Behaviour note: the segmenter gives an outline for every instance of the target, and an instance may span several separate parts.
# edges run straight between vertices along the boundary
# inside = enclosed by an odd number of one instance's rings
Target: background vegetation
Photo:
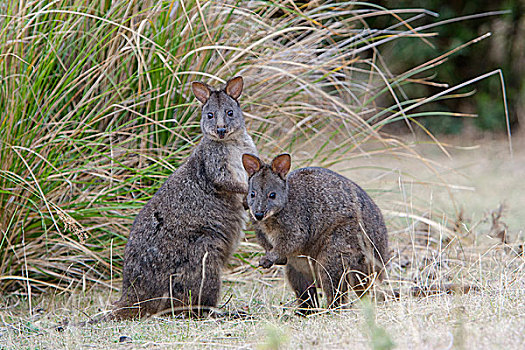
[[[466,118],[485,109],[468,102],[472,109],[447,105],[464,101],[474,87],[462,83],[498,67],[472,72],[462,80],[453,70],[449,80],[441,75],[441,66],[458,53],[437,48],[443,37],[433,30],[434,13],[420,8],[385,8],[375,4],[337,1],[298,2],[290,1],[92,1],[59,0],[0,3],[0,132],[0,290],[7,309],[23,300],[22,314],[34,315],[36,303],[52,310],[55,302],[80,311],[86,307],[79,299],[66,299],[80,291],[92,315],[98,307],[109,307],[111,293],[118,290],[124,245],[134,216],[166,179],[185,159],[200,137],[197,102],[190,92],[190,81],[201,80],[216,86],[235,74],[243,74],[246,87],[241,100],[248,128],[263,156],[283,151],[293,152],[295,167],[312,164],[327,166],[347,174],[368,189],[385,213],[393,252],[386,289],[401,288],[408,296],[412,287],[432,289],[453,282],[475,285],[491,295],[509,287],[516,302],[524,278],[514,278],[524,268],[519,235],[509,235],[497,211],[474,220],[453,201],[455,190],[466,188],[448,183],[445,175],[453,172],[445,163],[426,158],[418,147],[424,142],[447,159],[453,146],[439,142],[426,126],[446,127],[446,118]],[[259,249],[249,231],[225,276],[226,293],[240,298],[231,304],[271,317],[285,315],[291,306],[272,307],[291,298],[282,294],[259,297],[282,278],[278,268],[263,276],[254,266]],[[33,318],[22,316],[18,332],[9,330],[9,337],[34,332]],[[401,122],[414,132],[410,137],[389,134],[385,127]],[[479,33],[459,38],[451,45],[469,51]],[[491,96],[498,122],[504,119],[504,98]],[[496,71],[487,81],[495,94],[502,94]],[[104,301],[96,300],[95,288],[104,290]],[[445,195],[438,206],[434,201],[434,191]],[[373,310],[365,311],[367,322],[373,324]],[[54,292],[52,299],[39,298],[41,292]],[[513,308],[515,304],[502,301],[497,307]],[[397,49],[411,51],[398,60]],[[256,284],[253,290],[245,288],[248,281]],[[371,325],[371,329],[381,333],[383,328]],[[270,326],[267,338],[275,336]]]
[[[388,8],[407,7],[421,7],[434,12],[439,16],[436,20],[444,23],[434,29],[439,35],[424,46],[416,41],[403,39],[392,43],[390,48],[384,48],[383,54],[390,59],[392,69],[408,69],[422,60],[429,60],[444,52],[452,50],[466,42],[491,32],[491,37],[459,51],[450,57],[448,61],[433,71],[436,81],[452,83],[467,80],[497,68],[501,68],[504,74],[510,109],[510,127],[516,131],[525,109],[523,96],[525,96],[525,73],[523,63],[525,59],[525,4],[520,0],[499,1],[493,2],[464,0],[449,2],[431,0],[417,1],[406,0],[402,1],[385,0],[378,3]],[[483,131],[504,131],[507,126],[504,112],[501,107],[501,87],[497,79],[487,79],[460,91],[466,93],[473,93],[470,98],[442,100],[434,107],[443,110],[478,114],[477,118],[467,120],[463,118],[425,118],[424,124],[434,132],[443,133],[461,133],[464,129],[464,123]],[[429,86],[408,87],[411,93],[427,94],[436,91],[437,87]],[[392,18],[382,17],[376,19],[382,24],[388,23]]]

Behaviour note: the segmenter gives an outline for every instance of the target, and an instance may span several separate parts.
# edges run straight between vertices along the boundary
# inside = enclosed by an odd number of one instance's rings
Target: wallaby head
[[[243,79],[240,75],[229,80],[223,89],[215,90],[206,84],[201,82],[192,82],[192,88],[193,92],[197,99],[202,103],[201,122],[201,128],[203,133],[213,139],[218,141],[227,140],[245,131],[245,124],[238,100],[241,95],[243,87]]]
[[[291,167],[291,158],[289,154],[281,154],[274,158],[270,164],[265,164],[256,156],[249,154],[243,154],[242,159],[244,168],[248,174],[249,178],[249,187],[247,201],[252,217],[258,221],[264,220],[274,215],[284,208],[288,199],[288,192],[286,180],[286,176]]]

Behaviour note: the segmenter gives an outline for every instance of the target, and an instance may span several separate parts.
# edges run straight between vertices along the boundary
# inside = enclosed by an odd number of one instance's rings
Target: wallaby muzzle
[[[220,139],[224,139],[224,138],[226,134],[226,128],[225,128],[219,127],[221,128],[217,128],[217,135],[218,135]]]
[[[255,219],[259,221],[261,221],[264,217],[264,212],[255,212],[254,215]]]

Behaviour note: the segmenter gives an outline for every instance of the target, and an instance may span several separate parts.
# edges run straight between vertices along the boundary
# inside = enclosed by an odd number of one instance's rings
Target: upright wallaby
[[[174,172],[138,214],[131,228],[129,239],[125,248],[122,295],[112,312],[112,318],[125,319],[170,311],[207,310],[217,304],[220,293],[222,269],[238,243],[247,218],[243,203],[248,187],[248,178],[242,166],[242,153],[257,153],[254,143],[245,128],[245,123],[238,100],[243,90],[243,77],[235,77],[227,82],[223,89],[215,90],[200,82],[192,82],[192,91],[202,104],[201,123],[203,138],[183,165]]]
[[[290,169],[291,157],[287,154],[278,155],[270,164],[265,164],[255,155],[243,154],[243,165],[249,176],[249,187],[247,200],[251,214],[255,220],[254,224],[259,243],[266,249],[266,254],[260,261],[260,266],[268,268],[274,264],[286,264],[286,276],[300,303],[299,307],[307,312],[318,305],[315,279],[319,276],[322,288],[327,297],[329,307],[340,307],[348,290],[353,289],[359,296],[367,290],[374,277],[381,280],[385,262],[388,258],[388,245],[387,232],[380,209],[376,205],[363,189],[348,179],[328,169],[313,167],[298,169],[286,176]]]

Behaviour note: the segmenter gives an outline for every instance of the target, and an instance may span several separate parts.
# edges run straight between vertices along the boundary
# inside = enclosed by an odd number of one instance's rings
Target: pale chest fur
[[[283,237],[285,228],[281,225],[273,218],[268,219],[258,224],[260,228],[265,234],[266,238],[271,245],[275,246],[278,240],[278,237]]]
[[[242,161],[242,154],[247,153],[258,155],[257,150],[251,137],[245,132],[242,140],[238,144],[232,145],[229,151],[230,153],[229,161],[227,166],[231,173],[235,181],[243,184],[248,185],[248,176],[243,166]]]
[[[227,167],[232,176],[234,181],[240,183],[244,184],[248,187],[248,176],[243,166],[242,161],[242,156],[244,153],[248,153],[257,155],[258,154],[257,150],[253,141],[246,131],[245,131],[242,138],[237,142],[229,147],[229,155],[228,160]],[[241,214],[243,218],[243,229],[245,229],[245,222],[249,220],[248,213],[244,210]],[[239,201],[244,201],[244,195],[238,194]]]

